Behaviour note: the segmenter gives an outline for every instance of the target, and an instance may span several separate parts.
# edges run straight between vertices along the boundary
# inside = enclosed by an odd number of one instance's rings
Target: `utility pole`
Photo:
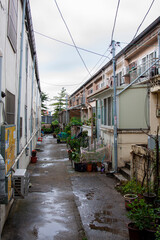
[[[113,64],[113,81],[114,79],[113,84],[114,90],[113,105],[114,123],[114,169],[116,173],[117,171],[117,116],[116,101],[116,73],[115,75],[116,68],[115,53],[115,44],[116,44],[114,40],[113,39],[111,44],[112,46],[112,52],[113,60],[112,58]]]

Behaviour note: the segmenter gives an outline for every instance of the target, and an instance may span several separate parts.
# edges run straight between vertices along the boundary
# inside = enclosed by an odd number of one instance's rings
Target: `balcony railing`
[[[160,61],[159,61],[153,65],[153,64],[156,60],[156,59],[148,61],[145,62],[140,65],[134,66],[136,67],[130,68],[128,65],[125,70],[125,74],[124,77],[127,76],[129,77],[130,81],[131,82],[132,82],[139,76],[144,72],[145,72],[140,78],[137,82],[142,82],[150,79],[155,76],[160,74]],[[150,68],[149,69],[149,70],[146,69]],[[151,66],[152,65],[154,66]]]

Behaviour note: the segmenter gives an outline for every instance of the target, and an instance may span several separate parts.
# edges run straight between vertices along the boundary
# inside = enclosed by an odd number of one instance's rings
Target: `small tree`
[[[46,103],[44,103],[48,101],[48,95],[46,93],[42,92],[41,95],[41,115],[44,115],[44,113],[47,109]]]
[[[53,116],[54,120],[58,119],[58,116],[59,112],[60,112],[65,109],[66,103],[66,89],[63,87],[60,93],[59,92],[57,97],[56,95],[53,99],[55,102],[50,105],[53,106],[54,106],[54,112]]]

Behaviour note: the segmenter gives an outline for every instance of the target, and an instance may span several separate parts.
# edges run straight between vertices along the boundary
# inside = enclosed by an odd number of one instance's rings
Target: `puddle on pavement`
[[[86,194],[86,196],[88,200],[92,200],[94,197],[94,191],[91,190],[90,192]]]
[[[41,174],[35,173],[30,176],[32,177],[38,177],[43,175]]]
[[[43,164],[39,164],[38,167],[42,168],[46,168],[52,166],[56,165],[54,164],[56,163],[45,163]]]
[[[90,229],[95,230],[104,231],[109,232],[113,234],[124,236],[125,234],[122,229],[117,229],[117,227],[113,226],[115,225],[113,224],[118,222],[118,219],[112,217],[112,211],[102,211],[99,213],[95,213],[94,218],[89,225]]]

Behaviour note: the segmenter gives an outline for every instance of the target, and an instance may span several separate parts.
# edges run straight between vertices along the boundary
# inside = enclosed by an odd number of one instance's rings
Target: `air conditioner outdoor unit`
[[[28,194],[29,182],[29,175],[26,169],[17,169],[13,175],[12,179],[13,191],[13,197],[16,199],[22,199]]]
[[[160,108],[157,108],[156,115],[156,117],[160,117]]]

